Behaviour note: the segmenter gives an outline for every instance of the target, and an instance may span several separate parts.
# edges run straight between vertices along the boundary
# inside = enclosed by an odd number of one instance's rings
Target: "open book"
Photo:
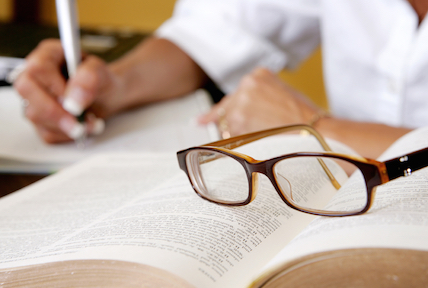
[[[139,152],[150,152],[173,151],[203,142],[215,141],[218,135],[214,127],[197,125],[196,117],[208,111],[211,106],[211,98],[205,91],[201,90],[182,98],[157,103],[123,113],[107,120],[106,129],[103,134],[95,137],[89,137],[84,148],[80,148],[74,143],[70,143],[50,145],[43,142],[33,127],[30,121],[23,116],[20,98],[14,89],[10,87],[1,87],[0,92],[0,134],[2,138],[0,142],[0,172],[50,173],[58,170],[76,161],[97,153],[128,151]]]
[[[19,191],[0,199],[0,284],[5,287],[188,287],[211,288],[278,287],[350,287],[427,287],[428,280],[428,169],[421,169],[409,177],[403,177],[378,187],[374,205],[368,213],[358,216],[332,218],[312,216],[288,208],[267,182],[262,183],[257,198],[245,207],[225,207],[203,200],[194,193],[184,173],[179,171],[175,154],[130,154],[98,155],[63,170]],[[261,157],[264,152],[278,149],[284,153],[312,149],[310,138],[281,135],[258,141],[239,148],[250,156]],[[395,143],[381,158],[386,159],[428,146],[428,128],[412,131]],[[332,150],[345,151],[347,147],[331,141]],[[316,187],[301,183],[309,189]]]

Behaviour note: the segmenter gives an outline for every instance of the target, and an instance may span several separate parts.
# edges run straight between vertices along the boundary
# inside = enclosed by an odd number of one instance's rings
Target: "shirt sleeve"
[[[157,36],[171,41],[182,49],[197,62],[200,66],[223,91],[227,93],[234,90],[242,77],[256,67],[261,66],[276,72],[286,67],[293,68],[310,54],[320,43],[318,1],[313,0],[181,0],[176,4],[173,16],[162,25],[156,32]]]

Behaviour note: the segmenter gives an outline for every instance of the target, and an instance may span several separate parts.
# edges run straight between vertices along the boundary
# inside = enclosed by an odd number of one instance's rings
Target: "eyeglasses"
[[[257,132],[226,139],[177,152],[179,166],[187,175],[196,193],[204,199],[218,204],[232,206],[240,206],[248,204],[255,199],[258,187],[258,173],[265,174],[283,201],[290,207],[299,211],[316,215],[329,216],[346,216],[362,214],[368,211],[373,203],[376,187],[399,177],[411,175],[413,171],[426,167],[428,163],[428,148],[420,150],[383,162],[357,156],[336,153],[332,152],[329,146],[320,134],[310,126],[304,125],[291,125]],[[257,160],[247,155],[231,150],[263,138],[280,133],[302,131],[307,135],[312,135],[323,151],[307,152],[297,152],[279,156],[266,160]]]

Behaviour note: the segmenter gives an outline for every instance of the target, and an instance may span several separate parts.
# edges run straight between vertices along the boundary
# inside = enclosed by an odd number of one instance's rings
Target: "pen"
[[[81,61],[80,35],[77,17],[77,9],[75,0],[56,0],[57,17],[60,37],[65,57],[69,79],[76,74],[77,67]],[[86,128],[82,135],[76,139],[76,143],[79,148],[83,148],[85,146],[86,132]],[[77,115],[77,120],[85,127],[84,117],[84,111],[81,115]]]

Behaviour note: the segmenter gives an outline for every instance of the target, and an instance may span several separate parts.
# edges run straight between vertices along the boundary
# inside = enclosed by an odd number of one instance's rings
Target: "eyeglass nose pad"
[[[250,202],[254,200],[257,194],[259,185],[259,175],[257,173],[253,173],[252,176],[252,193],[251,197]]]
[[[292,200],[294,200],[293,197],[292,188],[290,183],[288,179],[284,176],[278,173],[278,177],[279,176],[277,180],[282,193],[285,198]]]
[[[191,172],[192,178],[191,176],[193,187],[197,192],[203,195],[207,195],[206,186],[204,179],[203,179],[201,170],[200,166],[196,157],[191,157],[189,162],[188,160],[189,169]]]

